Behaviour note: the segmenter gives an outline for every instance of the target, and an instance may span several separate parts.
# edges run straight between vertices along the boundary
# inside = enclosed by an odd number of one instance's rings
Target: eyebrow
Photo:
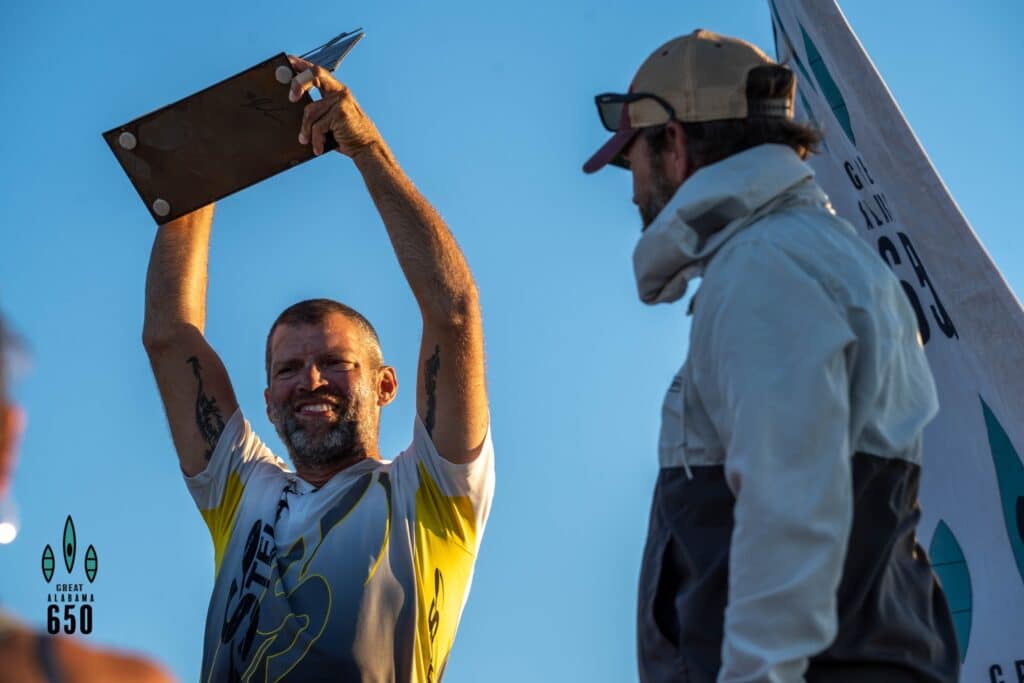
[[[301,362],[296,358],[288,358],[280,361],[276,360],[271,364],[270,371],[272,375],[281,370],[292,367],[297,367],[301,365]]]
[[[358,356],[358,352],[352,349],[348,349],[344,347],[337,346],[326,349],[316,356],[316,360],[321,361],[327,357],[336,356],[345,360],[349,360],[356,364],[361,364],[361,360]],[[302,364],[300,358],[295,356],[291,356],[278,360],[274,360],[271,365],[271,372],[279,369],[283,366],[287,366],[295,364]]]

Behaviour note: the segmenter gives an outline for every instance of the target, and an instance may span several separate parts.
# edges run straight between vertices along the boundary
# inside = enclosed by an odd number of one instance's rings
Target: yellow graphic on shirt
[[[473,566],[476,543],[476,520],[469,496],[445,496],[421,462],[418,466],[420,481],[415,500],[415,529],[414,568],[416,584],[417,610],[414,649],[413,683],[436,683],[443,673],[453,642]]]
[[[244,487],[237,472],[232,471],[228,475],[220,503],[216,507],[206,510],[199,510],[209,530],[214,544],[215,556],[215,575],[219,574],[221,564],[233,530]]]

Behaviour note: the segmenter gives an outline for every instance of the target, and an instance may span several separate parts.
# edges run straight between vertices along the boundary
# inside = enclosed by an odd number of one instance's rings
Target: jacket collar
[[[642,235],[634,251],[634,268],[640,299],[649,304],[677,301],[685,294],[688,281],[702,272],[703,266],[723,244],[735,234],[788,199],[803,198],[827,202],[827,198],[814,182],[812,169],[788,146],[769,144],[749,149],[699,170],[682,184],[673,197]]]

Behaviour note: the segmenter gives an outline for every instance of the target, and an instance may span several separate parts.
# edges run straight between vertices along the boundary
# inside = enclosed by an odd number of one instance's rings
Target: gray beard
[[[347,461],[366,458],[364,420],[360,419],[359,401],[358,397],[351,401],[344,402],[339,400],[338,406],[340,413],[335,423],[325,432],[311,434],[299,424],[291,407],[285,408],[276,405],[271,407],[271,419],[279,436],[285,445],[296,468],[310,468],[319,469]]]
[[[650,194],[638,208],[641,217],[643,230],[649,227],[673,197],[679,186],[673,187],[671,183],[660,169],[661,164],[659,159],[651,159],[651,175],[653,179],[653,186]]]

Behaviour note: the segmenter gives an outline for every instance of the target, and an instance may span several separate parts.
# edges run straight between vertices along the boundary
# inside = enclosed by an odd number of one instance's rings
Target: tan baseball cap
[[[777,64],[757,47],[745,41],[699,29],[689,34],[669,41],[653,52],[639,68],[625,96],[608,93],[596,97],[598,108],[605,126],[616,132],[584,165],[583,170],[591,174],[609,163],[625,165],[618,157],[642,128],[665,124],[672,118],[682,122],[700,122],[727,119],[742,119],[751,114],[792,118],[793,97],[747,103],[746,91],[748,74],[754,67]]]

